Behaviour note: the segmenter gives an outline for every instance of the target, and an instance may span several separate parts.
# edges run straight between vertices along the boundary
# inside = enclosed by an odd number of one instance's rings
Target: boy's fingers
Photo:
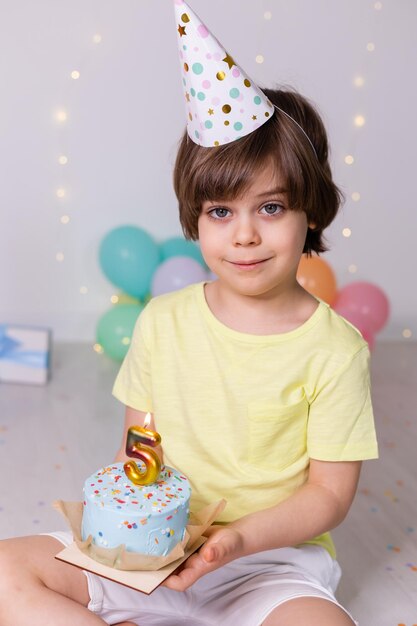
[[[201,549],[200,552],[204,560],[208,563],[212,563],[215,561],[221,561],[229,555],[233,555],[236,549],[236,538],[235,534],[229,533],[217,533],[210,537]]]
[[[202,552],[202,556],[203,560],[207,563],[210,563],[216,560],[216,552],[213,546],[207,546]]]

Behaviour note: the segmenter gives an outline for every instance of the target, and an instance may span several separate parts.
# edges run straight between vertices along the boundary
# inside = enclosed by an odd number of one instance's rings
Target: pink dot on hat
[[[208,80],[204,80],[202,83],[202,87],[206,89],[209,89],[211,86],[211,82]]]
[[[207,28],[204,24],[202,24],[197,28],[199,35],[203,38],[205,38],[209,36],[209,32]],[[178,4],[178,0],[176,0],[177,2]]]
[[[238,68],[233,68],[233,69],[232,73],[234,77],[239,77],[241,73],[240,72]]]

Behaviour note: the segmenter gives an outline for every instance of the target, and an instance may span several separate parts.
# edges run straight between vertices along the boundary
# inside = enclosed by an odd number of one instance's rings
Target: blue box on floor
[[[48,381],[50,366],[50,354],[51,334],[50,329],[7,324],[0,324],[0,383],[16,383],[44,385]]]

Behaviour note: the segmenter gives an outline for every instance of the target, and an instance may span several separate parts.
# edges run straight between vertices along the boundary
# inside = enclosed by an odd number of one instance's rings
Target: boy
[[[185,235],[199,240],[204,258],[218,279],[153,299],[139,318],[130,348],[115,384],[114,393],[126,406],[125,433],[132,424],[142,424],[148,410],[154,417],[150,427],[162,433],[164,462],[186,473],[193,488],[193,509],[225,496],[228,504],[203,547],[149,597],[53,560],[53,555],[72,538],[63,534],[5,541],[1,546],[0,618],[2,625],[135,624],[145,626],[214,624],[252,626],[352,626],[353,620],[333,597],[340,575],[329,530],[344,520],[354,496],[362,460],[377,457],[369,384],[368,349],[359,332],[297,284],[296,273],[301,254],[324,251],[323,231],[336,215],[340,198],[329,169],[327,138],[319,116],[301,96],[291,92],[259,90],[250,99],[258,107],[263,96],[265,120],[255,130],[242,135],[247,120],[228,122],[233,108],[216,95],[209,110],[188,112],[189,123],[216,113],[220,124],[189,126],[178,152],[174,180]],[[193,29],[207,43],[208,33],[186,4],[176,0],[180,39],[191,35]],[[253,87],[240,68],[232,75],[248,89]],[[183,65],[200,75],[202,65],[187,58]],[[234,128],[239,137],[221,135],[223,126]],[[229,55],[219,56],[228,66],[237,67]],[[225,98],[237,96],[236,87],[227,87]],[[219,70],[215,75],[223,84],[228,71]],[[117,460],[124,460],[124,438]],[[244,107],[242,115],[258,116]],[[200,47],[188,45],[188,53]],[[211,138],[212,129],[221,140]]]

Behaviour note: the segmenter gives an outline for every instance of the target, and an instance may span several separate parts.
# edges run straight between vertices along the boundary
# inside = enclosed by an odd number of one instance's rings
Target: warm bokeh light
[[[67,113],[65,110],[61,109],[62,110],[58,110],[55,114],[55,117],[58,122],[62,123],[66,121],[67,121],[68,117]]]
[[[365,84],[365,80],[364,77],[360,76],[356,76],[353,82],[356,87],[361,87]]]

